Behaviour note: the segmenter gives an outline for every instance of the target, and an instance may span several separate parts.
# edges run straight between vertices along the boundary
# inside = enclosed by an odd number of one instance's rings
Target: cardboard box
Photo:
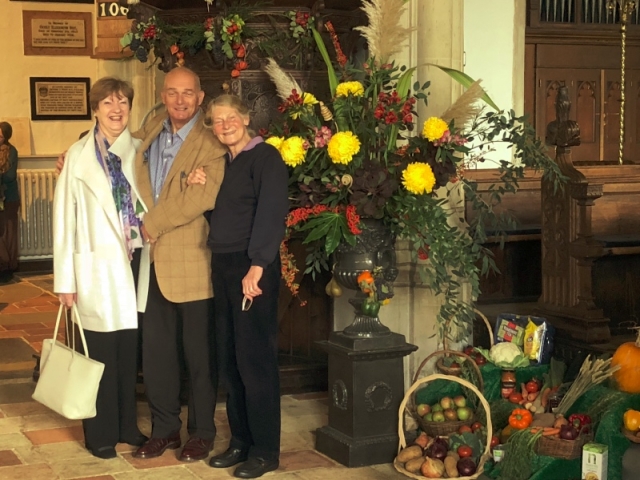
[[[588,443],[583,446],[582,463],[582,474],[581,478],[584,480],[607,480],[608,452],[608,446],[603,444],[595,443]]]

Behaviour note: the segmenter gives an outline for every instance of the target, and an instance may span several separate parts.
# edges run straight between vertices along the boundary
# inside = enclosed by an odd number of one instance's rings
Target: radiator
[[[21,204],[19,224],[19,259],[24,260],[44,259],[53,257],[52,214],[54,187],[58,176],[53,169],[18,169],[18,185]]]

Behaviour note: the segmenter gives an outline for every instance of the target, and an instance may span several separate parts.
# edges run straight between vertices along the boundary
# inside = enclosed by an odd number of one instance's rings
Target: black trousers
[[[158,285],[155,269],[152,264],[147,306],[143,318],[143,364],[144,382],[152,416],[152,438],[165,438],[181,429],[180,411],[181,361],[185,364],[189,382],[188,419],[188,434],[212,441],[215,437],[214,413],[217,393],[217,372],[214,347],[213,310],[213,299],[209,299],[182,303],[173,303],[163,296]]]
[[[246,251],[232,253],[212,254],[212,276],[215,295],[215,316],[218,359],[221,375],[225,380],[228,393],[227,402],[227,413],[232,436],[230,444],[231,448],[248,448],[250,456],[274,459],[279,458],[281,422],[279,371],[277,353],[277,333],[278,329],[277,310],[280,281],[280,263],[279,258],[265,269],[259,284],[263,294],[255,298],[249,311],[242,311],[242,280],[252,265]]]
[[[97,417],[83,420],[83,426],[86,447],[95,450],[105,447],[113,447],[118,443],[136,440],[141,434],[137,425],[136,394],[138,345],[138,329],[127,329],[110,332],[99,332],[84,330],[90,357],[105,364],[105,368],[99,387],[96,405]],[[131,264],[132,271],[136,285],[140,260],[140,250],[136,249]],[[80,344],[79,350],[83,350],[79,336],[76,334],[76,345]]]
[[[114,447],[117,443],[138,438],[140,434],[137,424],[136,401],[136,393],[137,367],[136,363],[137,353],[138,333],[136,329],[130,329],[111,332],[99,332],[84,330],[90,357],[105,364],[105,368],[99,387],[96,405],[97,416],[83,420],[83,427],[85,438],[85,444],[88,449],[96,450],[103,447]],[[76,343],[80,340],[76,336]]]

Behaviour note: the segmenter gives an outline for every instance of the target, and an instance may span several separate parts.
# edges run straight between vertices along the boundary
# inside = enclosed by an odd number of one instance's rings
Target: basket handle
[[[493,329],[488,319],[482,312],[475,308],[473,310],[475,314],[481,317],[485,324],[487,328],[489,336],[490,343],[489,347],[490,347],[494,345],[494,338]]]
[[[406,448],[406,438],[404,432],[404,410],[411,395],[415,391],[423,384],[440,379],[454,381],[467,388],[471,389],[477,396],[486,412],[487,424],[487,441],[483,455],[489,455],[491,439],[493,435],[490,406],[485,398],[475,385],[463,379],[452,376],[438,374],[434,374],[429,376],[421,378],[412,385],[405,394],[399,408],[398,432],[399,438],[399,450]]]
[[[437,350],[426,357],[421,363],[415,373],[413,380],[414,384],[417,381],[422,370],[430,359],[438,355],[447,355],[451,354],[456,355],[471,363],[476,371],[479,381],[479,385],[478,387],[480,391],[484,391],[484,383],[482,375],[480,370],[478,366],[474,360],[463,352],[450,350]]]

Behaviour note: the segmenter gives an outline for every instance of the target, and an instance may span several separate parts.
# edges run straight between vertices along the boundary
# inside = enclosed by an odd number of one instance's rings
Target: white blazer
[[[109,181],[96,156],[93,128],[86,136],[74,144],[67,152],[64,167],[60,175],[55,189],[53,206],[54,270],[54,292],[59,293],[76,293],[79,314],[85,329],[98,332],[108,332],[138,328],[137,311],[145,310],[149,281],[149,245],[145,243],[141,256],[137,295],[119,216],[117,212]],[[134,162],[137,148],[141,142],[133,138],[126,128],[108,150],[121,158],[123,172],[143,206],[147,210],[136,187]]]

